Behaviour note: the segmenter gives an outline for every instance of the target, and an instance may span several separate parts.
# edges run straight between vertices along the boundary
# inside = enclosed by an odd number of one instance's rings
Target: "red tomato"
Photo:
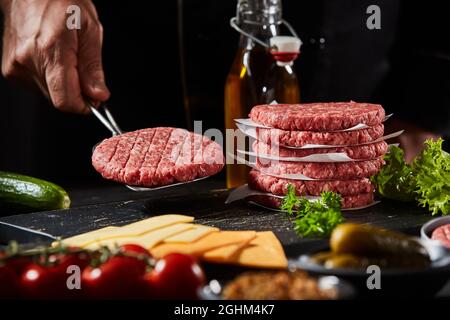
[[[15,271],[18,276],[22,274],[24,269],[32,262],[32,258],[30,257],[16,255],[18,256],[9,256],[8,258],[6,252],[0,251],[0,259],[5,259],[3,264],[7,264],[11,269]]]
[[[128,252],[136,254],[141,255],[148,257],[151,257],[151,255],[149,251],[143,247],[139,245],[133,244],[127,244],[120,246],[120,248],[123,252]]]
[[[31,257],[19,256],[15,257],[12,257],[7,259],[7,265],[13,269],[19,277],[23,274],[24,270],[32,263],[32,261]]]
[[[69,289],[68,284],[69,276],[73,280],[69,283],[76,283],[73,277],[77,276],[76,271],[68,270],[69,266],[78,266],[81,271],[87,266],[89,262],[89,256],[84,253],[70,253],[68,254],[56,254],[49,257],[49,265],[45,266],[34,263],[30,264],[24,271],[20,279],[20,288],[22,297],[29,299],[64,299],[80,297],[81,290],[77,289]],[[81,273],[79,275],[81,281]]]
[[[136,257],[139,261],[140,258],[140,264],[142,269],[142,273],[145,273],[148,265],[146,260],[144,259],[148,258],[152,257],[149,251],[141,246],[133,244],[127,244],[120,246],[120,250],[126,254],[128,253],[129,254]]]
[[[4,265],[0,267],[0,300],[5,299],[13,299],[18,297],[19,291],[19,284],[18,277],[14,270],[8,266]]]
[[[82,286],[85,297],[92,299],[120,299],[143,298],[145,285],[144,281],[145,267],[142,266],[142,261],[132,257],[120,256],[113,256],[100,266],[96,267],[87,267],[82,274]]]
[[[174,253],[164,256],[162,259],[158,260],[152,272],[146,276],[147,284],[149,285],[150,297],[158,299],[198,299],[197,291],[205,282],[205,277],[202,269],[195,259],[191,256],[183,254]]]

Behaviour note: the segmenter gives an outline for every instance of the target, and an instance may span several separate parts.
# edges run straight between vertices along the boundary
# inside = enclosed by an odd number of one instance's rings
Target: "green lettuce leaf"
[[[389,151],[385,156],[384,159],[386,163],[381,169],[379,173],[371,178],[376,187],[378,193],[384,197],[395,200],[405,201],[406,202],[415,200],[416,178],[412,167],[405,162],[404,157],[404,153],[402,149],[394,145],[391,145]]]
[[[425,148],[417,158],[413,161],[413,168],[416,178],[416,186],[417,200],[420,205],[429,208],[433,215],[440,213],[446,215],[450,213],[450,155],[446,152],[442,150],[443,139],[438,139],[437,141],[429,140],[425,141]]]

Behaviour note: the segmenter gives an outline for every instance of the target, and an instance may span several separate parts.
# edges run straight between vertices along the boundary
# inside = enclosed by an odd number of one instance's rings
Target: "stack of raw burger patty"
[[[294,186],[298,195],[318,196],[324,191],[332,191],[342,195],[342,208],[356,208],[366,206],[373,202],[373,194],[374,188],[369,178],[378,172],[384,163],[382,157],[387,152],[388,146],[385,141],[372,142],[383,136],[385,112],[381,105],[364,103],[349,102],[341,103],[322,103],[287,105],[260,105],[253,108],[249,116],[254,122],[270,128],[256,128],[257,139],[253,144],[253,151],[258,154],[254,168],[249,175],[249,188],[279,196],[285,195],[289,184]],[[345,153],[354,161],[344,162],[307,162],[285,161],[281,158],[288,157],[302,157],[325,153]],[[252,200],[264,205],[272,207],[280,207],[281,197],[261,196],[253,196]],[[288,174],[300,174],[318,180],[296,180],[282,178]],[[326,148],[300,148],[308,144],[331,145],[338,147]],[[364,124],[370,127],[363,129],[344,131],[359,124]],[[280,160],[269,160],[261,155],[278,156]]]

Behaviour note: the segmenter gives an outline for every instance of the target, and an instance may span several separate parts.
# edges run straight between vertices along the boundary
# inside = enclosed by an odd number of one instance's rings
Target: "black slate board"
[[[288,256],[293,258],[323,245],[327,241],[314,239],[300,239],[296,236],[291,223],[283,213],[268,211],[242,201],[226,205],[224,202],[230,192],[222,184],[216,181],[202,181],[195,183],[151,192],[139,193],[134,193],[122,187],[108,187],[97,193],[93,190],[77,192],[75,204],[79,203],[83,205],[66,210],[52,211],[1,217],[0,221],[6,222],[41,231],[63,238],[107,226],[114,225],[119,226],[160,214],[185,214],[194,216],[197,223],[205,224],[218,227],[225,230],[272,230],[282,242]],[[344,212],[347,221],[372,224],[418,236],[420,227],[433,217],[427,211],[412,204],[383,200],[380,204],[363,210]],[[211,275],[221,275],[221,278],[227,278],[240,269],[224,268],[220,266],[206,266]],[[85,205],[90,202],[96,202],[99,204]]]
[[[307,244],[314,240],[298,238],[293,231],[291,222],[287,218],[285,214],[266,210],[242,201],[226,205],[224,202],[230,192],[217,183],[204,181],[196,183],[196,187],[189,185],[142,194],[143,198],[132,200],[86,205],[69,209],[0,217],[2,221],[45,232],[62,238],[111,225],[123,225],[155,215],[166,214],[185,214],[194,216],[197,223],[206,224],[228,230],[271,230],[276,233],[283,245],[287,246]],[[408,204],[383,200],[380,204],[363,210],[345,212],[346,220],[362,223],[369,223],[418,235],[418,230],[422,224],[431,219],[431,215],[421,208]],[[132,193],[135,197],[140,194]],[[111,193],[108,198],[113,199]]]

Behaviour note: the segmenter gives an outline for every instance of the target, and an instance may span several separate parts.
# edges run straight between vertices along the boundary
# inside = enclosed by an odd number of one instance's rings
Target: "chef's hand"
[[[405,153],[405,160],[409,163],[421,152],[424,147],[425,140],[430,139],[436,140],[441,136],[423,129],[415,125],[405,122],[398,120],[392,120],[391,124],[387,128],[388,132],[392,132],[401,130],[405,130],[403,134],[398,138],[399,142]]]
[[[61,111],[79,113],[89,113],[88,109],[83,101],[83,96],[96,103],[107,100],[110,94],[105,84],[101,55],[102,41],[102,27],[100,23],[93,3],[89,0],[0,0],[0,6],[3,12],[5,20],[3,43],[2,72],[5,77],[35,82],[46,96],[50,98],[54,106]],[[76,5],[80,8],[81,22],[80,29],[69,30],[66,24],[67,19],[71,16],[66,11],[70,5]]]

